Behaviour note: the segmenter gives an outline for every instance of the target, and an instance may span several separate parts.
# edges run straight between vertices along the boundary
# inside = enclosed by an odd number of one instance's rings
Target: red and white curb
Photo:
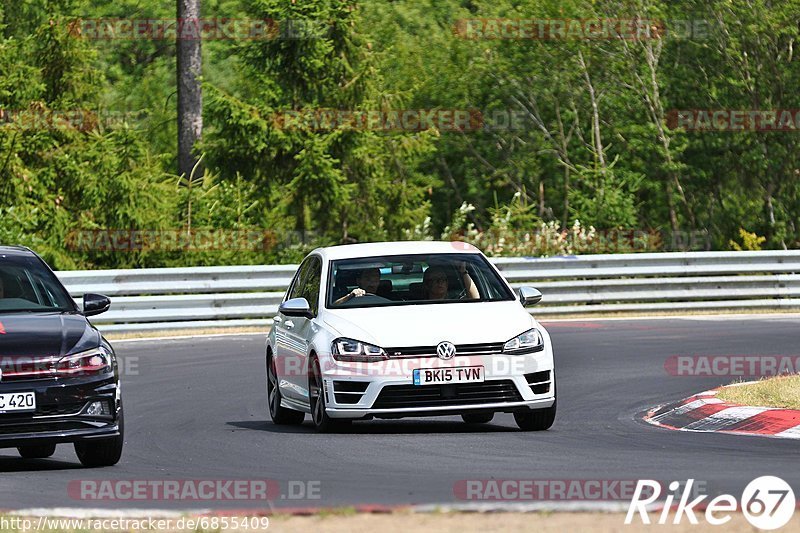
[[[776,408],[745,406],[725,402],[717,397],[718,389],[713,389],[695,395],[678,402],[659,407],[648,412],[644,419],[647,423],[673,430],[696,432],[710,432],[783,438],[800,439],[800,410]]]

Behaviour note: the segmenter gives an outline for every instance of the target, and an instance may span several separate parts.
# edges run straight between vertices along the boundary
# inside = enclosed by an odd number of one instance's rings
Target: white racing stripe
[[[683,414],[701,407],[707,404],[715,404],[722,403],[722,400],[715,398],[701,398],[703,399],[698,399],[661,414],[647,419],[649,422],[658,423],[665,418],[671,417],[677,415]]]
[[[777,437],[780,437],[794,439],[800,439],[800,425],[791,428],[783,431],[774,435]]]
[[[755,407],[741,406],[727,408],[709,416],[684,426],[684,430],[711,431],[716,431],[723,430],[727,427],[737,424],[747,419],[772,409],[761,407]]]

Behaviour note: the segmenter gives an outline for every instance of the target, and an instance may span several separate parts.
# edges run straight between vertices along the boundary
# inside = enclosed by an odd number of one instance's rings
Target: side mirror
[[[308,301],[304,298],[293,298],[281,303],[279,307],[279,312],[287,316],[294,317],[298,317],[313,318]]]
[[[520,303],[524,306],[529,306],[534,305],[540,302],[542,298],[542,293],[538,290],[532,287],[524,286],[519,288],[519,295]]]
[[[106,296],[99,294],[88,293],[83,295],[83,316],[94,316],[105,312],[109,310],[112,301]]]

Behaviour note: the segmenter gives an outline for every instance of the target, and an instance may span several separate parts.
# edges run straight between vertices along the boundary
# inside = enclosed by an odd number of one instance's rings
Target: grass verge
[[[717,396],[724,401],[743,405],[763,407],[771,407],[793,409],[800,409],[800,375],[792,375],[768,378],[752,383],[726,387],[720,390]]]

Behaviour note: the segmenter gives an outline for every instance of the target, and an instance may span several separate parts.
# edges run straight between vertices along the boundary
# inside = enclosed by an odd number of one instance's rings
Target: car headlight
[[[533,328],[506,342],[503,348],[503,353],[514,354],[525,354],[540,351],[544,348],[543,338],[538,329]]]
[[[111,354],[102,346],[97,348],[71,355],[65,356],[58,361],[55,366],[55,372],[57,376],[95,375],[106,373],[111,371]]]
[[[380,347],[349,338],[338,338],[333,341],[332,346],[332,353],[335,359],[339,361],[356,362],[374,362],[386,360],[388,357],[385,351]]]

